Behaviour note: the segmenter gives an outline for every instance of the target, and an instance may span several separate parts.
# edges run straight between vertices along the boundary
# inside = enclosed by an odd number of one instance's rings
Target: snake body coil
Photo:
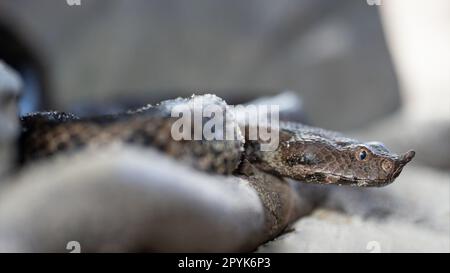
[[[145,147],[155,148],[200,170],[223,174],[239,173],[239,166],[243,161],[248,162],[261,170],[283,177],[287,177],[304,182],[314,183],[362,186],[383,186],[393,182],[408,162],[414,157],[415,153],[410,151],[403,155],[393,154],[380,143],[373,142],[365,143],[345,137],[338,133],[291,122],[281,122],[278,131],[280,143],[275,151],[262,151],[260,147],[263,141],[244,139],[237,127],[235,140],[174,140],[171,136],[171,129],[177,119],[169,116],[174,106],[185,105],[194,110],[195,101],[202,98],[202,105],[214,104],[226,110],[228,106],[223,100],[213,95],[204,95],[186,99],[178,99],[165,101],[156,106],[146,107],[119,115],[80,119],[73,115],[57,112],[40,112],[21,117],[23,131],[19,142],[20,160],[22,164],[64,152],[74,152],[86,147],[107,145],[116,142]],[[236,121],[235,126],[246,127]],[[225,119],[233,119],[226,114]]]

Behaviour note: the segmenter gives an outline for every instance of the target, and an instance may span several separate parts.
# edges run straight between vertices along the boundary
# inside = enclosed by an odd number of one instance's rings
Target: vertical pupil
[[[367,155],[365,151],[361,151],[363,152],[360,152],[360,159],[363,160],[366,158],[366,154]]]

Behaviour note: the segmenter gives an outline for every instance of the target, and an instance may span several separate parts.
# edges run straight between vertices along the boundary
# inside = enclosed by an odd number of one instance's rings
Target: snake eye
[[[367,150],[364,148],[359,149],[355,154],[356,158],[356,159],[360,161],[364,161],[367,160],[368,156],[369,155]]]

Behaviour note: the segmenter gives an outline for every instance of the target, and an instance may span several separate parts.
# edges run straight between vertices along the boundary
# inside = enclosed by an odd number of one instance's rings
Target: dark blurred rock
[[[377,10],[363,1],[321,1],[313,0],[293,1],[289,0],[213,1],[182,1],[178,0],[158,1],[83,1],[81,6],[68,6],[63,0],[19,0],[0,2],[0,14],[14,30],[24,34],[29,42],[35,46],[48,63],[47,70],[56,108],[66,108],[75,102],[100,100],[119,95],[126,97],[145,94],[150,103],[173,97],[208,92],[235,101],[274,93],[286,89],[299,90],[304,99],[306,112],[311,116],[314,124],[334,129],[353,128],[378,118],[395,109],[398,104],[397,84],[385,44]]]
[[[22,81],[18,74],[8,66],[0,60],[0,178],[7,172],[10,170],[14,162],[16,153],[15,146],[15,142],[19,132],[19,121],[17,115],[17,99],[21,93]]]

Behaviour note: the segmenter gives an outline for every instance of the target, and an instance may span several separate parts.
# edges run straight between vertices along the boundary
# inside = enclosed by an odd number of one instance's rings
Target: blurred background
[[[141,104],[158,102],[163,99],[200,93],[212,92],[227,99],[231,103],[243,102],[250,98],[277,93],[286,89],[298,91],[304,100],[305,109],[314,124],[334,129],[347,129],[357,127],[384,116],[397,109],[400,103],[397,80],[384,36],[377,6],[369,6],[365,0],[330,1],[324,0],[237,1],[179,0],[158,1],[82,0],[80,6],[70,6],[63,0],[39,0],[0,1],[0,59],[4,59],[23,74],[31,92],[41,92],[36,96],[28,96],[28,103],[23,103],[22,113],[42,107],[61,110],[75,108],[79,105],[117,101],[129,101],[138,96]]]
[[[298,222],[295,226],[302,236],[291,234],[269,244],[263,251],[354,251],[353,239],[372,240],[377,233],[391,251],[450,251],[450,38],[450,0],[421,1],[395,0],[245,0],[212,1],[208,0],[121,0],[80,0],[81,5],[68,5],[66,0],[0,0],[0,58],[16,70],[24,80],[18,111],[22,114],[39,110],[67,110],[81,115],[117,112],[127,108],[192,94],[214,93],[233,104],[245,102],[255,98],[277,94],[285,90],[292,90],[300,95],[310,123],[322,127],[346,132],[365,140],[380,140],[399,153],[411,149],[417,150],[417,158],[393,186],[375,190],[347,189],[331,190],[322,207],[328,211]],[[347,215],[361,217],[363,222],[348,224]],[[344,213],[335,216],[335,210]]]

